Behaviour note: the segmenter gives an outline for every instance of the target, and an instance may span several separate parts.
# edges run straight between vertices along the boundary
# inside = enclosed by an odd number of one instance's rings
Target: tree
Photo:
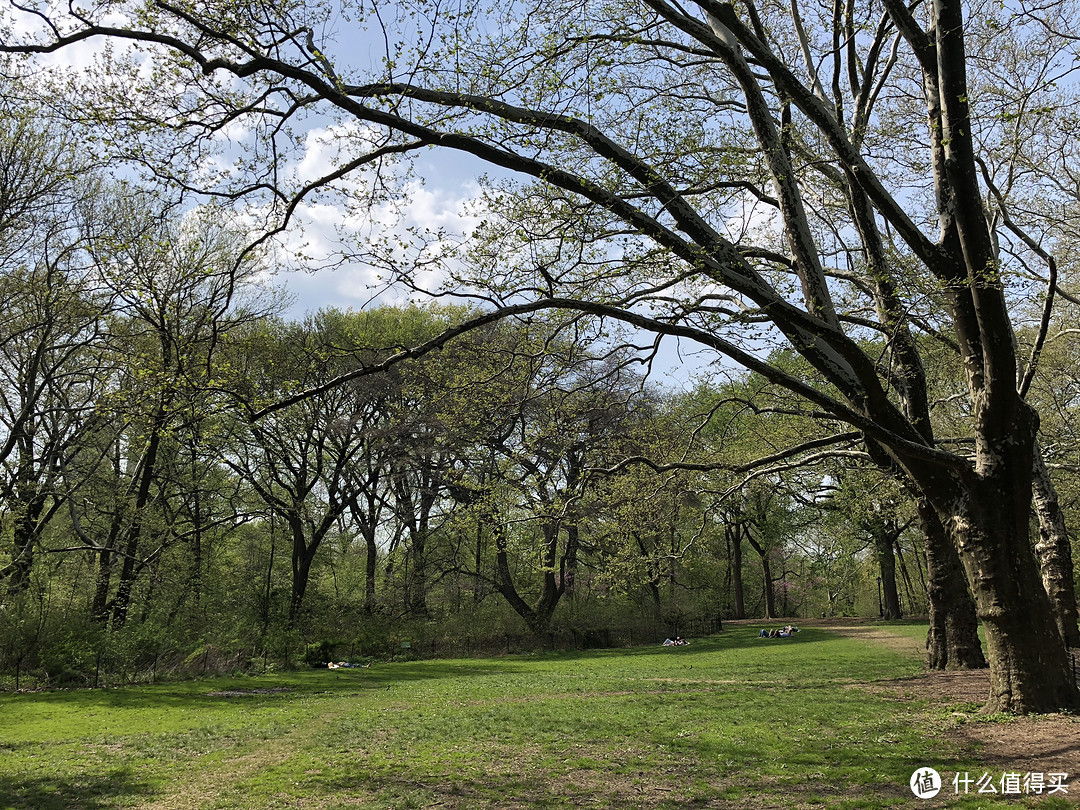
[[[297,622],[308,588],[313,564],[321,546],[350,508],[358,509],[362,491],[361,477],[352,468],[362,457],[372,423],[381,418],[381,386],[360,384],[346,386],[309,398],[256,423],[236,422],[226,461],[285,524],[291,545],[292,581],[288,612],[290,623]],[[236,389],[247,402],[284,395],[298,387],[316,384],[339,373],[345,344],[338,313],[326,311],[301,324],[263,323],[239,336],[232,349]]]
[[[616,356],[596,358],[587,345],[543,335],[546,330],[509,326],[492,333],[486,341],[469,347],[478,360],[457,375],[458,385],[466,392],[475,414],[471,417],[454,408],[443,417],[473,448],[460,454],[450,493],[473,512],[492,548],[477,548],[476,565],[465,566],[478,581],[489,583],[539,637],[547,633],[561,600],[573,597],[583,546],[595,516],[604,506],[593,502],[598,485],[591,472],[612,462],[633,438],[633,431],[649,413],[649,397],[640,392],[641,379]]]
[[[385,64],[365,75],[334,56],[331,43],[314,43],[311,6],[120,4],[77,16],[23,15],[25,37],[7,36],[4,51],[42,54],[99,36],[139,41],[160,54],[152,83],[141,86],[132,72],[104,79],[81,102],[98,112],[113,99],[136,99],[142,112],[126,110],[121,119],[170,137],[134,155],[174,176],[181,172],[160,162],[163,148],[173,160],[186,136],[203,146],[227,125],[262,119],[267,137],[287,146],[289,119],[316,108],[341,114],[363,129],[351,158],[316,183],[272,190],[287,215],[299,199],[353,170],[428,144],[459,150],[538,182],[495,199],[488,222],[489,264],[470,272],[464,292],[484,295],[504,315],[564,307],[694,341],[802,396],[816,408],[862,432],[876,462],[903,475],[920,491],[961,556],[988,639],[994,709],[1024,712],[1076,707],[1080,701],[1028,538],[1037,417],[1024,397],[1037,354],[1024,367],[1014,341],[1009,289],[1016,264],[1054,242],[1054,222],[1018,211],[1023,195],[1035,196],[1072,152],[1033,161],[1022,133],[1075,116],[1069,96],[1046,77],[1068,69],[1068,5],[978,10],[977,25],[960,0],[943,0],[912,10],[896,0],[804,14],[798,9],[698,0],[687,9],[661,0],[636,4],[558,4],[496,21],[471,8],[455,15],[422,3],[400,31],[387,30]],[[934,438],[915,328],[954,342],[962,356],[974,446],[969,454],[942,447]],[[762,341],[781,341],[805,358],[837,394],[824,393],[763,359],[758,349]],[[278,171],[271,158],[247,172],[230,172],[214,192],[233,195],[266,190]],[[995,97],[979,98],[1001,65],[1033,82],[1000,82]],[[870,330],[887,339],[887,356],[870,355],[858,339]],[[123,10],[132,12],[127,26],[98,17]],[[171,87],[187,85],[178,116]],[[743,215],[747,205],[767,213],[755,219]],[[904,100],[922,98],[922,111]]]
[[[6,304],[0,335],[0,512],[11,521],[11,561],[0,568],[0,575],[13,595],[27,589],[45,528],[65,503],[60,471],[89,422],[87,416],[97,392],[95,374],[102,346],[102,317],[109,309],[111,297],[85,265],[84,224],[79,216],[80,200],[95,196],[97,180],[77,158],[72,137],[51,126],[40,109],[18,107],[5,97],[0,115],[0,296]]]
[[[1071,473],[1077,469],[1075,454],[1077,418],[1075,358],[1076,345],[1072,338],[1078,303],[1070,291],[1058,289],[1058,305],[1042,355],[1040,370],[1032,385],[1031,394],[1040,411],[1040,446],[1035,472],[1035,500],[1039,529],[1036,545],[1047,590],[1052,595],[1060,631],[1070,647],[1080,647],[1080,632],[1077,622],[1074,536],[1067,530],[1064,511],[1074,524],[1077,514]]]
[[[111,390],[95,398],[93,424],[66,469],[70,488],[78,481],[82,499],[69,510],[73,531],[83,544],[76,550],[90,550],[98,556],[98,569],[93,611],[96,620],[119,630],[127,621],[137,580],[183,532],[174,522],[169,530],[161,527],[162,505],[175,494],[163,472],[183,444],[177,437],[206,423],[213,408],[208,400],[215,367],[215,353],[227,332],[257,315],[237,304],[257,269],[253,256],[239,260],[238,232],[213,209],[199,209],[181,219],[160,208],[144,194],[122,189],[95,199],[94,231],[85,239],[95,274],[110,295],[108,347],[111,355],[107,381]],[[202,515],[195,515],[195,538],[204,527]]]

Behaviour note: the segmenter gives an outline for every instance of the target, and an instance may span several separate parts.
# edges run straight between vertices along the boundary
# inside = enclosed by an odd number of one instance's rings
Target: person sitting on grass
[[[790,637],[795,634],[799,629],[791,625],[788,625],[783,628],[769,630],[762,628],[759,633],[759,638],[785,638]]]

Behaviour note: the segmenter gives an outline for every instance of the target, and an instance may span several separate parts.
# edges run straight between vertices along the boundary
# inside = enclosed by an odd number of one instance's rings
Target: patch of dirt
[[[988,701],[990,694],[989,670],[929,671],[917,676],[876,682],[866,686],[875,691],[892,692],[906,700],[926,700],[939,705],[966,703],[982,705]]]
[[[970,708],[987,703],[990,695],[989,670],[959,671],[930,671],[918,676],[878,682],[863,687],[900,700],[923,700],[943,708],[965,704],[966,711],[954,711],[951,716],[955,724],[945,730],[944,736],[958,743],[978,767],[990,772],[1048,773],[1063,772],[1068,774],[1069,800],[1080,804],[1080,716],[1055,714],[988,720]],[[923,646],[918,639],[891,633],[887,627],[835,622],[821,627],[847,637],[863,639],[894,650],[922,652]]]
[[[926,652],[925,639],[915,638],[902,634],[891,632],[889,628],[880,626],[845,624],[826,625],[822,624],[821,628],[845,637],[869,641],[901,653],[912,653],[925,656]]]
[[[967,723],[957,727],[951,736],[971,745],[977,746],[979,763],[991,770],[1029,772],[1064,772],[1068,774],[1072,793],[1080,794],[1080,717],[1056,714],[1040,716],[1017,718],[1008,721],[988,723]],[[1075,801],[1080,803],[1080,795],[1075,795]]]

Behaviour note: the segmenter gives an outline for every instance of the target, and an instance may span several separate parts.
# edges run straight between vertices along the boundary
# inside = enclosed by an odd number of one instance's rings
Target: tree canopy
[[[937,523],[963,565],[986,633],[996,709],[1037,712],[1077,705],[1061,631],[1028,538],[1033,479],[1038,470],[1037,413],[1028,402],[1073,224],[1075,156],[1074,7],[1067,3],[1007,6],[946,0],[909,6],[896,0],[815,8],[699,0],[687,6],[661,1],[550,3],[539,9],[409,3],[387,10],[362,4],[110,2],[85,10],[11,4],[0,51],[39,58],[90,43],[112,43],[91,70],[53,89],[69,96],[64,113],[108,151],[181,189],[234,202],[267,223],[256,245],[283,229],[305,198],[326,194],[357,216],[394,191],[393,163],[428,147],[468,153],[497,171],[478,207],[485,221],[459,255],[419,233],[411,243],[362,239],[351,254],[391,269],[397,283],[423,290],[426,268],[442,264],[437,294],[455,294],[487,307],[468,327],[551,309],[571,311],[694,342],[802,398],[812,410],[860,432],[868,455],[921,498],[923,524]],[[926,359],[937,343],[960,358],[965,444],[938,434]],[[303,127],[328,120],[339,160],[314,181],[286,171]],[[381,59],[360,61],[349,48],[356,42],[383,43]],[[773,347],[796,353],[812,373],[791,373]],[[1018,343],[1015,324],[1031,322],[1030,345]],[[409,356],[441,344],[464,327],[456,327]]]

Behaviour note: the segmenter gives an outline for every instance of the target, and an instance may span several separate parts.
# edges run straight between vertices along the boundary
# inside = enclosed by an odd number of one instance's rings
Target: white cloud
[[[411,295],[402,285],[390,285],[392,272],[384,262],[396,262],[400,269],[407,272],[422,263],[427,269],[422,278],[423,287],[434,290],[443,279],[439,262],[453,261],[451,246],[466,240],[479,221],[468,210],[469,205],[481,192],[474,179],[434,187],[412,179],[395,185],[402,175],[384,176],[391,169],[383,168],[385,185],[395,191],[389,198],[372,197],[370,177],[361,169],[335,182],[333,190],[314,192],[297,207],[290,230],[281,241],[283,257],[291,267],[321,267],[315,273],[295,272],[283,274],[287,288],[297,298],[293,310],[296,314],[326,306],[361,308],[378,292],[380,302],[401,302]],[[310,130],[304,138],[304,149],[283,174],[299,187],[328,174],[361,149],[372,148],[376,132],[358,123],[350,122]],[[375,267],[375,252],[383,259]]]

